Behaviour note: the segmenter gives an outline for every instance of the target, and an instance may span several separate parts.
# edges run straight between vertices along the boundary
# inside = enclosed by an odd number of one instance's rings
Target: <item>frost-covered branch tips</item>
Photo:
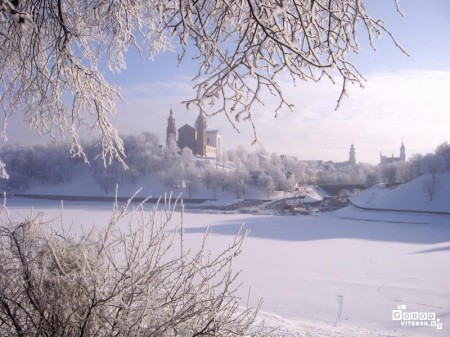
[[[72,134],[72,154],[84,156],[83,148],[79,144],[78,130],[83,127],[96,130],[101,136],[105,162],[109,162],[114,158],[123,159],[124,153],[123,143],[108,118],[116,112],[116,102],[121,99],[119,91],[105,80],[102,71],[106,65],[113,74],[125,68],[125,54],[131,46],[147,52],[151,60],[160,52],[178,47],[180,60],[193,50],[199,63],[198,74],[194,79],[195,95],[185,104],[198,106],[201,111],[210,114],[224,113],[232,123],[243,118],[252,120],[252,108],[257,102],[264,103],[263,96],[270,92],[278,101],[278,109],[291,108],[278,84],[279,76],[285,72],[294,80],[317,80],[339,76],[343,81],[341,101],[348,83],[362,84],[362,75],[347,59],[348,52],[358,52],[357,27],[367,30],[371,45],[384,31],[392,38],[381,20],[375,20],[366,12],[363,0],[164,0],[148,2],[129,0],[118,1],[112,0],[0,0],[0,51],[1,93],[0,102],[6,116],[23,111],[26,122],[41,134],[53,135],[57,131]]]
[[[85,232],[57,231],[53,230],[54,223],[45,223],[42,214],[31,216],[22,222],[16,223],[10,220],[8,210],[0,207],[0,336],[88,336],[111,337],[140,336],[144,337],[199,336],[233,337],[256,336],[265,336],[263,325],[255,321],[260,302],[254,308],[241,306],[237,292],[239,288],[238,273],[233,270],[233,261],[240,252],[245,235],[239,232],[234,241],[216,255],[208,250],[206,233],[199,249],[183,249],[182,216],[179,225],[169,201],[161,212],[156,209],[144,210],[141,203],[136,210],[131,210],[130,202],[123,206],[115,205],[110,220],[103,229],[95,229]]]

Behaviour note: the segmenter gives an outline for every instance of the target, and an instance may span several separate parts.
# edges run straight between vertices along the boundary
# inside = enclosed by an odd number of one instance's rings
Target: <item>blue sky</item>
[[[450,0],[398,0],[405,17],[397,14],[394,0],[369,0],[365,4],[372,16],[383,19],[400,44],[410,53],[409,58],[400,52],[386,35],[376,42],[376,53],[362,40],[366,37],[361,31],[361,53],[351,59],[367,80],[365,89],[350,88],[349,95],[338,110],[334,110],[341,88],[328,82],[314,83],[301,82],[295,87],[288,82],[282,83],[282,87],[295,106],[294,112],[284,112],[275,120],[270,104],[256,112],[255,117],[260,143],[269,151],[295,155],[301,159],[318,159],[342,161],[347,159],[350,144],[354,143],[358,161],[378,163],[380,150],[386,155],[398,155],[400,145],[403,139],[408,154],[432,152],[439,143],[450,139]],[[119,112],[113,119],[120,132],[127,134],[149,131],[158,134],[163,143],[168,111],[173,105],[178,127],[186,123],[193,123],[198,112],[194,110],[187,111],[180,102],[193,96],[192,83],[190,79],[195,73],[195,63],[187,59],[178,67],[175,53],[167,52],[158,56],[154,62],[141,60],[134,51],[127,55],[127,69],[120,74],[107,76],[112,83],[121,87],[127,104],[119,103]],[[252,128],[246,123],[241,123],[239,135],[224,118],[217,115],[209,120],[210,128],[222,129],[225,147],[230,150],[240,144],[249,147],[252,140]],[[17,121],[11,121],[8,136],[10,141],[24,140],[29,132]]]

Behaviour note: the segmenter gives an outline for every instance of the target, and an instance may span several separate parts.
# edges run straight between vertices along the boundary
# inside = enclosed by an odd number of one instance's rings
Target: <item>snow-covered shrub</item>
[[[235,282],[237,275],[232,268],[232,261],[240,252],[244,236],[238,234],[233,242],[221,253],[215,256],[208,253],[205,248],[206,234],[202,245],[196,252],[188,249],[184,246],[182,216],[178,228],[171,228],[176,214],[169,204],[160,212],[155,208],[145,212],[141,204],[138,211],[129,211],[129,204],[122,207],[115,205],[112,216],[105,228],[70,234],[63,231],[57,231],[39,215],[16,223],[10,221],[6,208],[1,211],[0,243],[0,336],[243,336],[251,333],[257,310],[240,307],[236,295],[237,286]],[[123,229],[119,228],[125,221],[129,224]]]

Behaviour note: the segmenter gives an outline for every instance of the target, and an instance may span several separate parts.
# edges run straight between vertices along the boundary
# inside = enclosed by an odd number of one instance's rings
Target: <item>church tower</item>
[[[168,147],[171,140],[177,141],[176,140],[176,136],[177,132],[176,128],[175,117],[173,116],[173,112],[171,107],[170,112],[170,114],[168,118],[168,121],[166,133],[166,144]]]
[[[406,153],[404,143],[402,142],[400,149],[400,159],[401,161],[405,161],[406,159]]]
[[[195,124],[195,127],[197,136],[196,145],[196,149],[195,154],[202,156],[206,156],[207,134],[206,136],[207,124],[206,118],[202,112],[200,112]]]
[[[352,144],[350,148],[349,155],[349,164],[354,165],[356,165],[356,157],[354,145]]]

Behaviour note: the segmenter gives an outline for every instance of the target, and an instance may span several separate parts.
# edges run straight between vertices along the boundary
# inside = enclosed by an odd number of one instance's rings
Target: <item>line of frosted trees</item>
[[[82,160],[69,157],[68,144],[27,146],[11,144],[2,147],[0,154],[9,174],[9,180],[0,180],[4,191],[23,191],[34,183],[47,184],[59,184],[78,179],[80,174],[91,174],[106,193],[114,191],[116,184],[126,183],[137,184],[140,177],[153,174],[169,189],[185,189],[190,197],[194,197],[200,189],[210,190],[211,197],[216,198],[225,192],[232,193],[238,198],[244,197],[250,185],[256,185],[263,189],[269,198],[275,191],[292,191],[299,182],[308,183],[314,176],[314,167],[301,162],[292,157],[280,156],[275,153],[270,154],[261,148],[251,152],[240,146],[237,150],[225,152],[216,159],[198,160],[189,148],[180,149],[174,144],[167,146],[161,146],[158,137],[148,132],[133,136],[123,137],[127,156],[126,160],[127,170],[117,161],[105,167],[102,158],[97,158],[101,148],[93,142],[85,145],[87,155],[91,159],[88,165]]]
[[[438,145],[433,153],[421,154],[414,154],[406,162],[398,162],[383,166],[380,170],[380,174],[382,181],[390,184],[395,183],[403,183],[411,180],[424,174],[428,174],[432,176],[436,176],[436,174],[450,172],[450,145],[448,142],[444,142]]]
[[[24,146],[11,144],[1,147],[0,156],[5,163],[9,176],[8,180],[0,180],[3,190],[10,191],[26,190],[32,183],[51,184],[60,184],[79,178],[79,174],[91,174],[106,193],[114,192],[116,184],[126,183],[137,184],[139,179],[146,175],[154,175],[169,189],[184,189],[190,198],[195,197],[199,190],[207,189],[213,199],[225,192],[231,193],[238,198],[244,197],[249,187],[253,185],[263,189],[268,199],[277,191],[289,192],[302,185],[315,184],[344,184],[355,183],[370,186],[380,181],[390,183],[407,182],[423,174],[445,172],[450,171],[450,145],[445,142],[438,146],[434,153],[412,155],[408,161],[379,166],[361,163],[353,166],[338,167],[321,165],[317,162],[305,162],[294,157],[270,153],[261,147],[250,150],[240,146],[235,150],[225,152],[216,159],[198,160],[188,148],[178,149],[175,144],[165,147],[161,146],[158,137],[151,133],[146,132],[138,135],[123,137],[127,155],[126,161],[128,169],[124,169],[123,165],[117,162],[105,167],[102,158],[96,158],[102,149],[93,142],[85,145],[89,158],[93,158],[88,165],[82,160],[69,157],[68,144]]]

